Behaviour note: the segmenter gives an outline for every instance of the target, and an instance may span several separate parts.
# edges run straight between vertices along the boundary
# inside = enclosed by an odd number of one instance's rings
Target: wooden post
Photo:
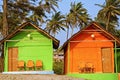
[[[68,74],[70,71],[70,42],[68,42]]]
[[[116,68],[115,66],[116,73],[118,73],[117,64],[117,54],[116,43],[116,39],[115,41],[115,64]]]

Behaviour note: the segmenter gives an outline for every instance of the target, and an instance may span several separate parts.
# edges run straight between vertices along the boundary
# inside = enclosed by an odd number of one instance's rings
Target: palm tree
[[[4,13],[0,12],[0,32],[2,32],[2,28],[3,22],[3,14]]]
[[[70,14],[67,14],[65,18],[65,23],[67,28],[67,37],[66,38],[67,41],[69,37],[69,29],[70,29],[70,27],[72,28],[72,25],[71,25],[71,17],[70,17]],[[69,26],[71,26],[69,27]],[[72,32],[73,33],[73,32]]]
[[[47,20],[48,21],[47,26],[45,29],[47,32],[55,36],[55,34],[59,32],[61,29],[64,30],[65,30],[65,26],[66,26],[64,23],[65,19],[64,21],[64,15],[61,15],[60,12],[56,12],[58,13],[55,13],[55,15],[53,15],[51,19]]]
[[[68,19],[66,20],[70,23],[68,23],[72,30],[71,36],[73,34],[73,30],[75,27],[79,27],[80,29],[84,27],[86,25],[87,25],[90,19],[87,13],[87,10],[84,8],[83,7],[81,2],[77,3],[77,5],[74,1],[74,3],[71,3],[71,8],[69,14],[67,16]],[[69,21],[67,20],[70,19]]]
[[[44,9],[39,6],[35,7],[33,7],[31,8],[32,14],[27,18],[25,19],[31,21],[32,21],[37,25],[42,25],[40,24],[44,23],[44,18],[48,18],[47,17],[44,10],[42,10]]]
[[[7,20],[8,24],[3,24],[9,28],[7,32],[9,32],[9,33],[13,31],[16,27],[17,26],[20,24],[22,23],[20,22],[28,21],[32,21],[38,25],[40,25],[45,21],[43,20],[47,18],[46,13],[52,13],[50,12],[55,11],[55,7],[59,7],[58,6],[57,4],[58,0],[40,0],[42,1],[34,0],[16,0],[18,1],[14,0],[8,0],[8,1],[7,4],[8,9],[4,9],[6,10],[8,10],[7,13],[8,17],[7,15]],[[8,29],[4,27],[3,27],[6,31]],[[40,4],[38,4],[36,6],[36,2]],[[4,2],[7,1],[7,0],[3,0]],[[6,12],[4,10],[2,11]],[[6,19],[2,20],[5,21],[5,20]],[[5,18],[4,16],[3,18]],[[4,30],[3,32],[5,32]]]
[[[6,37],[8,33],[8,27],[7,14],[7,0],[3,0],[3,31],[2,32],[4,37]]]
[[[40,24],[44,23],[44,21],[43,16],[40,16],[34,13],[28,18],[27,19],[29,22],[31,20],[32,21],[37,25],[42,25]]]
[[[60,0],[41,0],[39,3],[39,4],[45,11],[49,13],[53,10],[55,13],[56,11],[55,7],[59,8],[58,7],[58,1]]]
[[[20,24],[22,23],[20,22],[23,22],[28,14],[30,10],[28,7],[29,6],[30,6],[29,2],[26,0],[16,0],[18,1],[12,0],[6,0],[8,1],[7,4],[7,14],[8,28],[8,33],[11,33],[15,28],[16,30],[16,27]]]
[[[41,26],[43,22],[44,24],[45,20],[47,17],[46,13],[50,13],[53,12],[51,11],[56,12],[55,6],[56,7],[58,8],[58,1],[56,0],[41,0],[40,2],[39,0],[39,5],[37,6],[33,6],[35,7],[31,6],[29,7],[32,11],[32,15],[31,15],[27,18],[26,19],[26,20],[30,20],[34,22],[36,25],[40,25]]]
[[[105,3],[103,5],[97,4],[95,4],[99,6],[103,8],[98,12],[97,19],[98,22],[101,21],[99,22],[105,25],[105,29],[109,31],[111,31],[113,29],[117,26],[118,26],[118,17],[120,14],[120,0],[105,0]]]

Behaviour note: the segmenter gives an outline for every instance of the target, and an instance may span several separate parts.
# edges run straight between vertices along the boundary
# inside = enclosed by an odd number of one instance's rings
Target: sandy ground
[[[15,75],[9,74],[0,74],[0,80],[84,80],[86,79],[81,79],[69,77],[64,75],[37,75],[27,74],[23,75],[15,74],[17,75],[13,74]]]

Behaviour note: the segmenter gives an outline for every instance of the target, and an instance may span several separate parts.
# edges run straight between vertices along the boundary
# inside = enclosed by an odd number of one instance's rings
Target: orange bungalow
[[[114,61],[114,57],[117,55],[113,53],[116,53],[115,48],[119,47],[120,45],[120,41],[114,36],[101,27],[98,23],[94,22],[92,22],[92,23],[72,36],[72,37],[65,42],[63,46],[64,52],[64,73],[66,74],[80,73],[78,74],[85,73],[114,73],[117,69],[114,70],[115,66],[117,66],[117,62],[116,58]]]

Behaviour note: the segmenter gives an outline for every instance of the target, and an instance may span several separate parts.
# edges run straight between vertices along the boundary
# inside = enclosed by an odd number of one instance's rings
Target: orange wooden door
[[[18,54],[18,48],[14,47],[15,48],[11,47],[13,48],[8,48],[8,71],[17,71],[17,66]]]
[[[111,55],[112,56],[111,52],[111,48],[102,48],[102,69],[104,73],[107,73],[112,72],[112,60],[111,57],[112,59]]]

